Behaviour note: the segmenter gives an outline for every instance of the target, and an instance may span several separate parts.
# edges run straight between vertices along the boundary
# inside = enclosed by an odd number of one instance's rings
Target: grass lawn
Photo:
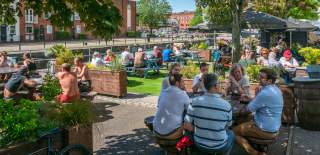
[[[151,71],[148,78],[132,77],[128,77],[128,88],[127,86],[128,92],[143,94],[154,95],[160,95],[160,91],[162,83],[162,79],[167,75],[167,72],[162,70],[161,69],[160,74],[156,74],[152,72]]]

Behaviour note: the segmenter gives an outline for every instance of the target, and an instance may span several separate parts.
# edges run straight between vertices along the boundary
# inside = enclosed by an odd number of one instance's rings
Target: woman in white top
[[[94,52],[93,57],[91,63],[95,66],[104,66],[105,65],[101,56],[99,52]]]
[[[181,70],[181,68],[180,64],[176,63],[175,63],[171,65],[169,71],[168,76],[163,79],[162,84],[162,90],[163,90],[169,87],[170,85],[169,80],[169,76],[175,74],[179,74]]]
[[[269,50],[266,48],[262,48],[260,52],[261,56],[257,59],[257,64],[260,65],[267,67],[269,67],[270,63],[269,65]]]

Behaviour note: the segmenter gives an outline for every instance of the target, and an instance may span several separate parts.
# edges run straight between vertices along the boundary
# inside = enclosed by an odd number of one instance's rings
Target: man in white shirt
[[[129,51],[128,53],[129,49],[126,48],[121,54],[121,59],[122,65],[126,66],[127,67],[128,67],[133,64],[130,62],[133,60],[133,56]]]
[[[183,120],[185,111],[188,106],[190,102],[189,98],[184,89],[184,85],[181,74],[174,74],[169,76],[170,86],[166,89],[162,90],[158,102],[157,112],[153,121],[153,125],[154,131],[157,137],[164,139],[169,139],[173,140],[177,139],[181,137],[183,132]]]
[[[195,76],[194,80],[193,78],[192,88],[194,93],[204,92],[208,92],[207,91],[204,86],[203,79],[204,75],[208,74],[208,65],[205,63],[201,63],[200,66],[200,71],[201,73]]]

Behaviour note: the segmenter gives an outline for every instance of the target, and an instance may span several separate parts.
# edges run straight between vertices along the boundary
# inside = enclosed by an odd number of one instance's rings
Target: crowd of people
[[[253,155],[264,154],[264,152],[260,152],[251,146],[246,137],[254,137],[264,139],[274,139],[278,134],[281,123],[281,116],[283,105],[282,93],[275,83],[278,74],[273,70],[269,68],[265,68],[261,69],[259,78],[260,86],[255,95],[249,94],[249,81],[243,70],[243,67],[239,64],[234,64],[231,70],[228,85],[226,92],[221,92],[217,75],[208,73],[208,66],[205,62],[200,65],[200,73],[196,75],[193,81],[193,93],[202,93],[202,95],[191,99],[185,90],[184,82],[180,73],[181,67],[179,64],[173,64],[169,71],[168,77],[163,79],[161,93],[159,97],[157,109],[153,123],[153,130],[157,138],[171,140],[179,140],[184,139],[183,142],[188,143],[185,138],[193,143],[200,152],[213,153],[222,153],[229,154],[232,147],[235,141],[241,145],[248,153]],[[230,103],[226,100],[224,95],[231,96],[237,100],[244,100],[249,102],[239,113],[236,117],[247,118],[237,125],[232,117],[233,109]]]

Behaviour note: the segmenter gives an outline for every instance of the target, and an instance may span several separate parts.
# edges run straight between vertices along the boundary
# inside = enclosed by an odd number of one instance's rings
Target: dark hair
[[[200,64],[200,69],[202,69],[204,67],[208,66],[208,64],[204,62]]]
[[[234,71],[238,68],[240,68],[243,76],[245,75],[245,71],[244,67],[240,64],[233,64],[233,66],[231,68],[230,73],[233,77],[234,75]]]
[[[30,53],[24,53],[24,56],[29,59],[31,59],[31,57]]]
[[[169,75],[169,81],[170,85],[175,85],[177,81],[178,82],[181,82],[182,78],[182,74],[171,74],[173,75]]]
[[[218,79],[217,75],[213,74],[207,74],[205,75],[204,76],[204,85],[207,90],[210,90],[212,87],[217,85],[218,83]]]
[[[267,76],[267,80],[272,80],[273,85],[274,84],[277,78],[277,74],[273,69],[269,68],[262,68],[261,70],[260,68],[260,73],[265,73]]]
[[[62,69],[64,69],[66,71],[70,72],[71,70],[71,65],[67,63],[63,63],[65,64],[62,64]]]

